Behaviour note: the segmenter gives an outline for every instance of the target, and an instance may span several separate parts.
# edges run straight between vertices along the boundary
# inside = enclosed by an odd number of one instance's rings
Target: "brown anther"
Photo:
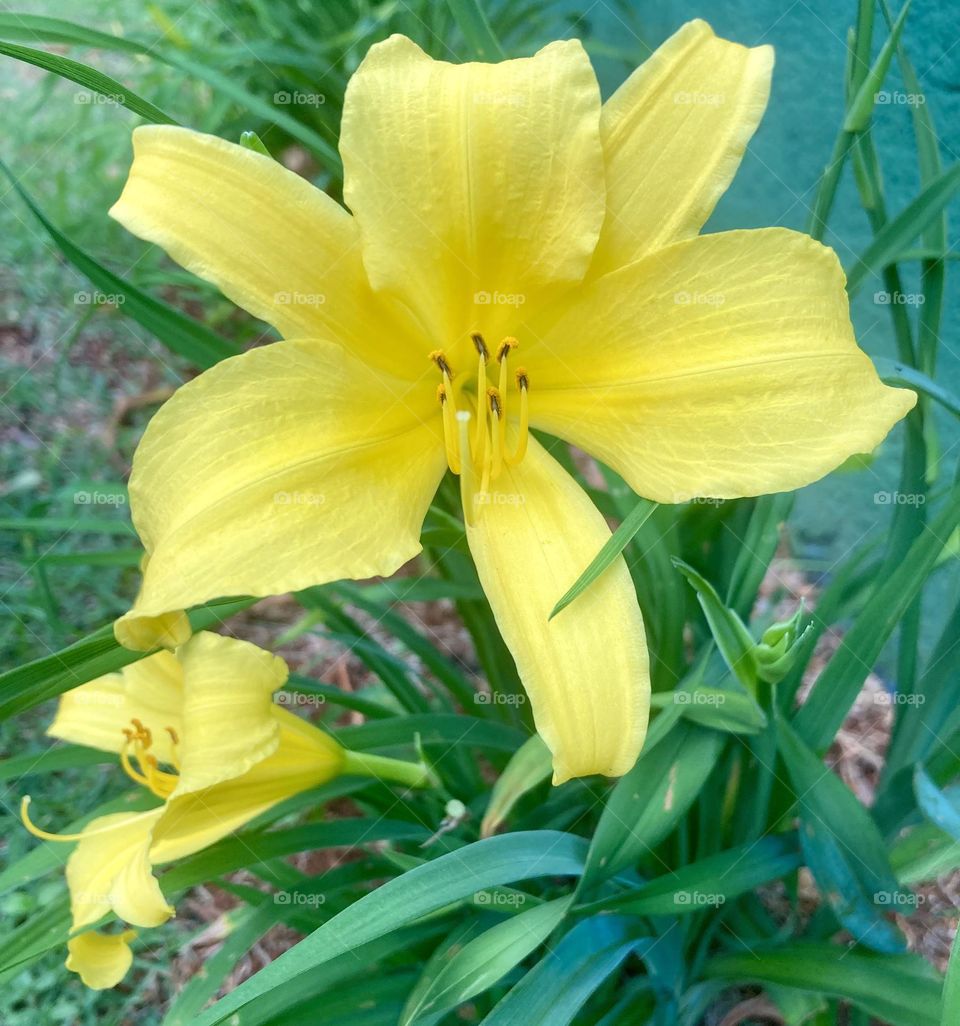
[[[527,390],[529,386],[529,381],[526,369],[522,367],[518,367],[516,373],[516,380],[518,388],[523,390]]]
[[[441,383],[437,388],[437,399],[441,404],[445,404],[447,400],[447,395],[445,386]]]
[[[501,415],[502,411],[501,397],[498,389],[491,387],[487,391],[491,412],[499,419]]]
[[[516,338],[509,336],[502,340],[498,348],[496,356],[498,362],[502,362],[504,358],[508,355],[509,351],[518,347],[519,343]]]
[[[434,362],[441,371],[449,377],[453,378],[453,373],[442,350],[435,350],[429,354],[430,360]]]
[[[478,353],[485,361],[489,359],[489,351],[484,340],[482,335],[478,332],[471,333],[471,338]]]
[[[173,727],[169,726],[165,726],[164,729],[169,735],[173,744],[175,745],[179,744],[179,737],[177,731]]]

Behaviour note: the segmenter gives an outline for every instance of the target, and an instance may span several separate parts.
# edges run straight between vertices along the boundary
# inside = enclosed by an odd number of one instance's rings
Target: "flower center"
[[[153,743],[151,731],[134,717],[131,721],[132,728],[123,728],[125,740],[120,752],[121,765],[129,777],[149,790],[159,798],[165,799],[172,793],[179,779],[178,774],[160,770],[157,757],[149,751]],[[174,751],[172,756],[174,768],[178,767],[176,752],[179,741],[176,731],[170,726],[164,728],[170,735]]]
[[[126,740],[120,751],[120,761],[126,773],[137,783],[148,788],[157,798],[166,799],[172,793],[179,779],[178,774],[160,770],[158,759],[148,751],[152,744],[152,733],[137,719],[133,717],[130,728],[121,728]],[[26,794],[21,801],[21,820],[30,833],[43,840],[51,841],[70,842],[113,831],[127,826],[131,820],[124,819],[93,830],[86,829],[82,832],[57,834],[42,829],[32,822],[28,810],[32,799]],[[172,763],[176,769],[180,765],[175,751],[180,741],[174,728],[168,726],[163,729],[168,732],[173,744]]]
[[[488,385],[489,350],[481,334],[477,332],[470,335],[479,358],[474,396],[465,395],[465,385],[472,375],[455,373],[442,350],[433,351],[430,356],[443,377],[436,393],[442,409],[446,457],[451,471],[460,476],[463,503],[468,522],[473,523],[474,508],[486,496],[491,482],[496,481],[505,466],[515,466],[521,462],[526,452],[529,429],[528,412],[529,377],[524,367],[517,367],[514,376],[514,390],[510,389],[508,363],[511,352],[520,345],[514,337],[505,337],[497,348],[495,359],[498,366],[497,386]],[[508,453],[506,443],[507,415],[515,403],[519,411],[519,429],[516,447]],[[476,423],[471,431],[471,406],[476,413]],[[464,402],[458,408],[458,392]]]

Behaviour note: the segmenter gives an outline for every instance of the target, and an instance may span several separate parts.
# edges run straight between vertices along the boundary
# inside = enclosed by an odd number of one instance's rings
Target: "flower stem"
[[[413,763],[402,760],[361,752],[346,750],[342,773],[372,777],[385,781],[393,782],[416,788],[438,786],[438,781],[430,768],[421,762]]]

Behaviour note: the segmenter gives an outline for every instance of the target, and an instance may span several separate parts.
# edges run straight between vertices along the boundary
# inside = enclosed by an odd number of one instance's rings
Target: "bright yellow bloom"
[[[150,556],[140,596],[116,629],[122,643],[143,649],[186,627],[177,611],[220,595],[277,593],[340,579],[390,574],[417,553],[423,518],[446,467],[460,474],[468,539],[486,593],[532,703],[537,728],[554,755],[555,782],[590,773],[621,774],[637,759],[647,723],[649,681],[643,627],[631,579],[622,559],[565,611],[548,623],[548,613],[610,535],[589,498],[527,429],[540,428],[610,464],[641,495],[666,503],[702,496],[730,498],[796,488],[819,478],[854,453],[871,451],[914,403],[914,393],[884,387],[853,337],[841,268],[833,252],[797,232],[778,229],[697,235],[736,169],[766,104],[773,59],[770,47],[750,49],[718,39],[704,22],[691,22],[664,44],[603,106],[588,58],[577,40],[551,44],[530,59],[457,66],[433,60],[400,35],[372,47],[348,86],[341,131],[347,209],[264,155],[184,129],[151,126],[136,129],[132,171],[112,216],[278,330],[285,340],[222,363],[179,390],[151,422],[136,455],[130,488],[133,518]]]
[[[146,812],[113,814],[95,818],[77,835],[49,834],[30,823],[26,797],[22,814],[33,832],[47,840],[79,841],[65,869],[71,900],[72,926],[67,967],[79,973],[88,987],[113,987],[130,967],[132,931],[109,935],[83,931],[109,913],[137,927],[156,927],[174,914],[151,868],[205,848],[284,799],[351,769],[350,755],[327,734],[274,703],[272,694],[288,677],[284,661],[246,642],[201,632],[174,654],[163,651],[64,694],[48,735],[119,754],[126,772],[163,802]]]

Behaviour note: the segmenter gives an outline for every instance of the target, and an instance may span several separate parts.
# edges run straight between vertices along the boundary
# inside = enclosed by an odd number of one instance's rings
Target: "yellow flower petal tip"
[[[114,624],[114,636],[121,646],[133,651],[145,652],[160,648],[173,650],[183,644],[191,637],[192,629],[186,613],[181,609],[154,616],[145,616],[137,612],[135,608],[116,620]]]
[[[124,977],[132,964],[133,955],[130,943],[138,935],[132,929],[116,934],[107,934],[91,931],[71,937],[68,942],[68,956],[65,963],[67,969],[80,975],[83,984],[94,991],[115,987]]]

